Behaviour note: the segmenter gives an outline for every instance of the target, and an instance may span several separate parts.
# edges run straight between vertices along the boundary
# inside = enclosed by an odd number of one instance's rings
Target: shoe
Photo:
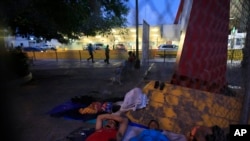
[[[163,90],[165,86],[165,83],[163,82],[161,82],[160,86],[160,90]]]
[[[95,63],[95,61],[92,61],[92,63]]]
[[[155,81],[154,87],[156,90],[159,86],[160,81],[159,83],[159,81]]]

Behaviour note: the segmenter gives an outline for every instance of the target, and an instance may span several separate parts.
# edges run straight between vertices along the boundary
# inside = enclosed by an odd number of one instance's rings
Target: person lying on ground
[[[119,115],[109,114],[102,114],[97,117],[95,129],[96,131],[87,137],[86,141],[97,141],[95,140],[102,141],[121,141],[126,131],[128,124],[128,119]],[[105,121],[106,123],[103,122]]]
[[[162,130],[160,129],[159,124],[156,120],[150,120],[149,124],[148,122],[148,127],[149,129],[144,130],[138,135],[130,139],[130,141],[169,141],[168,137],[163,134],[162,135]]]
[[[149,129],[160,130],[160,128],[159,123],[155,120],[150,120],[149,124],[148,122],[148,127]]]

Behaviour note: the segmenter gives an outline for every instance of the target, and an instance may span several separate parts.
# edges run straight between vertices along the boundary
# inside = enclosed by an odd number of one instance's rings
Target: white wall
[[[175,41],[179,41],[180,39],[180,32],[181,34],[180,30],[181,32],[180,27],[180,25],[176,25],[172,24],[173,25],[163,25],[163,34],[162,32],[163,38],[165,38],[167,40]]]

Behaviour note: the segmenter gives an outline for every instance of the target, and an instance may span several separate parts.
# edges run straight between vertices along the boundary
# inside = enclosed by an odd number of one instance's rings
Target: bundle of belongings
[[[84,114],[93,114],[101,112],[113,113],[117,113],[118,114],[122,112],[126,112],[130,110],[136,111],[134,110],[139,109],[145,108],[148,103],[148,99],[146,95],[144,94],[140,88],[133,88],[128,92],[126,93],[123,101],[109,102],[103,102],[105,103],[99,102],[92,102],[88,107],[82,108],[79,109],[79,113]],[[118,109],[117,111],[117,107],[121,107]]]
[[[103,102],[105,103],[99,102],[92,102],[90,105],[84,108],[80,108],[79,111],[80,114],[96,114],[101,112],[105,112],[110,113],[113,111],[113,106],[112,102]]]
[[[94,119],[100,114],[107,113],[116,113],[125,112],[130,110],[134,110],[144,108],[148,103],[148,99],[146,95],[144,94],[140,88],[134,88],[130,90],[130,91],[126,93],[124,98],[119,97],[117,98],[113,98],[99,99],[89,96],[84,96],[71,98],[71,101],[68,101],[55,107],[50,111],[48,113],[50,116],[55,117],[63,117],[68,119],[81,120],[85,121],[89,120]]]
[[[49,114],[51,117],[60,118],[62,117],[66,119],[79,120],[86,121],[94,119],[100,114],[106,113],[110,113],[110,111],[114,111],[115,112],[119,110],[120,109],[120,105],[116,105],[111,103],[114,103],[116,101],[120,101],[124,99],[119,97],[115,98],[99,99],[92,96],[77,96],[79,97],[74,97],[69,101],[67,101],[61,104],[56,106],[46,113]],[[110,103],[111,104],[113,105],[111,107]]]
[[[136,87],[136,88],[131,89],[130,91],[126,93],[123,103],[122,102],[121,107],[119,111],[117,112],[125,112],[131,110],[135,111],[136,109],[140,109],[145,108],[148,103],[148,99],[146,95],[143,93],[141,89]]]

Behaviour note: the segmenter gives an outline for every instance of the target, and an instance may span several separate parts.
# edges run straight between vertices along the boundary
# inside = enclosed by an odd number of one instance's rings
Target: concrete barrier
[[[33,60],[40,59],[56,59],[54,60],[61,59],[76,59],[83,60],[88,58],[89,56],[89,54],[87,50],[58,50],[58,51],[38,52],[27,52],[28,57],[35,59]],[[164,57],[164,55],[165,53],[165,57],[176,57],[177,52],[176,51],[160,52],[159,52],[155,49],[151,49],[149,53],[149,58],[152,59],[156,57],[157,56]],[[127,59],[128,57],[128,53],[127,51],[119,50],[111,50],[110,53],[110,59]],[[242,60],[243,56],[241,48],[237,50],[228,50],[228,60]],[[94,58],[97,59],[104,59],[105,57],[105,51],[103,50],[96,50],[94,54]],[[143,52],[139,51],[139,56],[141,60],[142,54],[142,53]]]
[[[89,56],[89,54],[87,50],[59,50],[61,51],[57,51],[39,52],[27,52],[28,57],[35,59],[33,60],[40,59],[56,59],[54,60],[61,59],[75,59],[84,60],[88,58]],[[110,53],[110,59],[127,59],[128,57],[128,53],[127,51],[117,50],[111,50]],[[105,54],[104,50],[96,50],[94,53],[94,58],[97,59],[105,59]],[[139,56],[141,57],[141,52],[139,52]],[[153,54],[149,56],[151,56],[151,57],[155,57],[154,56]]]

